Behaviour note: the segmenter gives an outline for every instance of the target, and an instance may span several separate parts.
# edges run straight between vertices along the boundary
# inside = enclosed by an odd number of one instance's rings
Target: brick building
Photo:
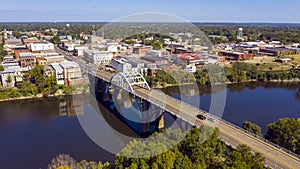
[[[13,49],[15,56],[16,60],[19,61],[20,59],[20,53],[27,53],[31,51],[26,47],[17,47]]]
[[[21,67],[34,67],[36,64],[36,58],[33,53],[29,52],[27,53],[20,53],[20,63]]]

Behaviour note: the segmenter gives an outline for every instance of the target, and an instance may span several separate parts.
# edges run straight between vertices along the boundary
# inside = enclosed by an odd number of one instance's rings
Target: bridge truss
[[[132,93],[134,93],[134,86],[138,86],[146,89],[151,90],[151,89],[148,84],[144,77],[141,74],[137,72],[133,72],[123,73],[119,72],[112,76],[110,80],[109,85],[116,86],[122,88],[122,89]],[[109,87],[108,86],[106,93],[107,93],[109,89],[108,89]]]

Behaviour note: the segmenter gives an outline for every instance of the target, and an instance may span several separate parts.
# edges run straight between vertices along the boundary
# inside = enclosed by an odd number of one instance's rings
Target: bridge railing
[[[196,107],[188,103],[186,103],[186,102],[172,96],[170,96],[159,90],[155,90],[157,92],[167,96],[167,97],[171,97],[170,98],[175,100],[181,102],[181,104],[185,104],[184,105],[189,107],[193,109],[198,109],[196,110],[206,113],[204,114],[208,114],[208,112],[199,108]],[[151,89],[153,90],[155,89]]]
[[[222,122],[232,126],[240,130],[241,131],[253,136],[254,137],[258,139],[275,147],[280,150],[285,152],[295,157],[300,159],[300,155],[293,152],[287,149],[264,138],[250,132],[246,130],[241,127],[227,121],[223,120],[224,119],[219,118],[219,121],[223,121]],[[167,95],[167,96],[172,98],[172,99],[176,100],[189,107],[193,109],[198,109],[200,111],[206,113],[204,114],[208,114],[208,112],[199,108],[196,107],[181,100],[171,96]],[[154,90],[160,93],[164,94],[166,94],[158,90]],[[276,151],[278,151],[277,149]]]
[[[280,146],[280,145],[274,143],[264,138],[250,132],[246,130],[241,127],[229,122],[222,119],[218,119],[221,121],[224,123],[225,123],[234,127],[248,134],[253,136],[254,137],[258,139],[275,147],[280,150],[285,152],[300,159],[300,155],[293,152],[285,148]],[[274,150],[277,151],[279,150]]]

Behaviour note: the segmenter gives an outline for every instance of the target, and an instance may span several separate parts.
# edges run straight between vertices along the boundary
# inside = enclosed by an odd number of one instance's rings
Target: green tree
[[[247,121],[243,123],[242,128],[250,132],[251,133],[252,133],[260,137],[262,137],[261,129],[262,128],[257,125],[248,121]]]
[[[297,120],[292,118],[284,118],[286,119],[281,119],[276,122],[269,124],[268,127],[267,133],[265,137],[272,142],[273,142],[281,146],[299,154],[300,154],[300,119]]]
[[[222,166],[226,169],[236,168],[251,169],[263,169],[265,168],[264,165],[265,158],[260,155],[262,154],[256,153],[252,153],[250,148],[248,146],[244,145],[239,145],[237,148],[229,153],[228,157],[225,162],[225,166]]]
[[[6,82],[10,84],[12,82],[12,78],[11,75],[8,75],[7,80],[6,78]]]

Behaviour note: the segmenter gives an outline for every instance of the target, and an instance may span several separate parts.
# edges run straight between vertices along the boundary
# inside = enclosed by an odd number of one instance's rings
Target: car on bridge
[[[211,117],[207,119],[211,122],[216,122],[216,119],[212,117]]]
[[[206,117],[203,115],[202,114],[198,114],[196,117],[201,120],[206,120]]]

